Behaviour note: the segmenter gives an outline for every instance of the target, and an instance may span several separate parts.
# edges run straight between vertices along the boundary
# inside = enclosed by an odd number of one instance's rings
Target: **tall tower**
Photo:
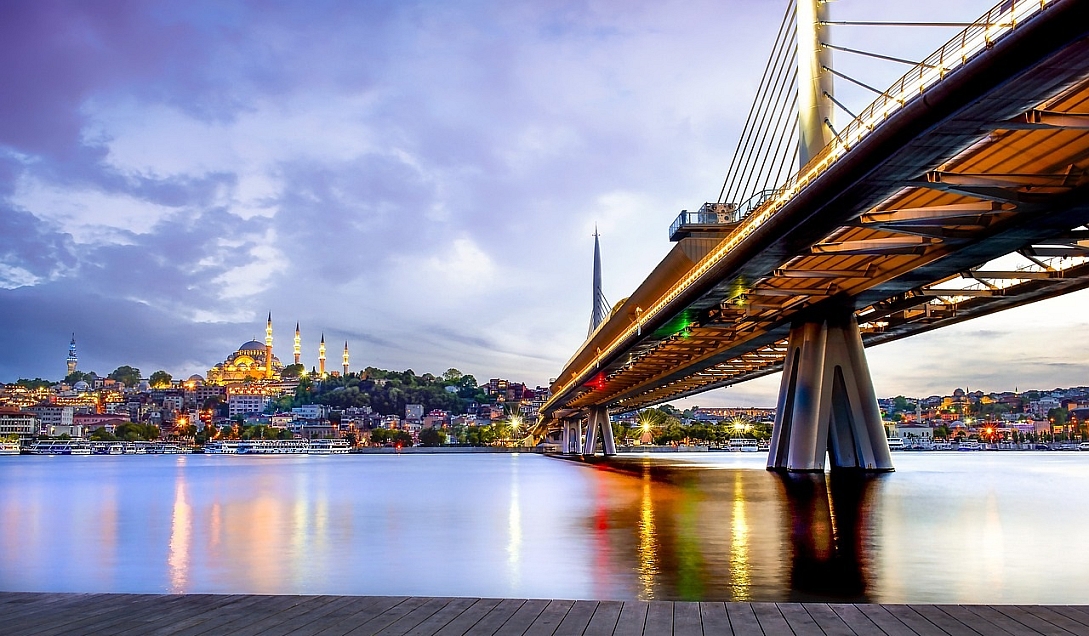
[[[318,373],[320,378],[326,377],[325,375],[326,345],[325,347],[324,335],[322,334],[319,346],[319,366]]]
[[[299,366],[301,358],[301,335],[299,325],[297,322],[294,338],[294,364]]]
[[[265,364],[266,368],[265,373],[265,378],[270,380],[273,376],[273,329],[271,317],[271,313],[269,313],[266,328],[266,336],[265,340],[266,348],[266,355]]]
[[[76,350],[76,341],[73,333],[68,352],[67,363],[68,375],[70,375],[76,371],[78,360]]]
[[[609,312],[608,302],[603,294],[602,285],[601,260],[599,242],[599,234],[595,225],[594,242],[593,287],[592,313],[588,335],[593,333],[605,318]]]
[[[349,372],[349,352],[348,343],[346,340],[343,353],[343,375],[347,376]]]
[[[828,69],[832,69],[832,50],[821,44],[828,41],[828,0],[797,0],[798,95],[799,137],[799,168],[803,167],[832,140],[833,106],[831,99],[833,92],[833,76]]]

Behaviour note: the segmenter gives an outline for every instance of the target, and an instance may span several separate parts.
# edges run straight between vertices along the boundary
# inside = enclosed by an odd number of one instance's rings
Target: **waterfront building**
[[[63,434],[73,427],[74,423],[75,408],[71,406],[39,405],[31,407],[27,410],[35,414],[39,422],[38,434],[51,436]],[[69,435],[75,436],[69,431]],[[62,432],[53,432],[58,430]]]
[[[294,420],[316,420],[328,418],[328,406],[321,404],[310,404],[292,408],[291,412]]]
[[[251,413],[262,413],[271,402],[271,397],[262,389],[240,386],[228,389],[228,409],[229,417]]]
[[[0,438],[11,436],[30,437],[38,434],[39,428],[38,418],[32,413],[23,411],[15,407],[5,407],[0,407]]]
[[[77,414],[73,416],[73,424],[88,432],[93,431],[99,428],[104,428],[108,433],[113,433],[118,425],[129,422],[127,415],[113,414],[99,414]]]

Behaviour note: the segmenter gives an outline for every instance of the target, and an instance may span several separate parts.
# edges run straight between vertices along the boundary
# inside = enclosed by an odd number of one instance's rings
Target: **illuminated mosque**
[[[208,372],[206,381],[211,384],[225,384],[238,382],[263,380],[276,382],[280,380],[284,366],[273,353],[273,327],[270,313],[267,321],[265,343],[254,340],[244,343],[221,363],[217,364]],[[297,323],[294,336],[294,364],[300,364],[301,356],[301,337],[299,325]],[[319,350],[319,377],[325,377],[325,343],[323,334]],[[349,371],[349,359],[348,344],[346,341],[343,356],[343,372],[346,376]]]

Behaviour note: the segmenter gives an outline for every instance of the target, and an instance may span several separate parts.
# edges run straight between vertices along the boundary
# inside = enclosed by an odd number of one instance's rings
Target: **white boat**
[[[1089,441],[1085,442],[1081,442],[1078,447],[1080,451],[1089,451]]]
[[[736,452],[756,452],[760,450],[757,440],[746,438],[730,438],[728,446],[728,450]]]
[[[97,441],[91,443],[93,454],[100,455],[120,455],[124,453],[124,443],[113,441]]]
[[[204,445],[204,454],[237,454],[238,452],[239,441],[235,440],[219,440],[209,442]]]
[[[30,453],[40,455],[89,455],[92,453],[90,443],[84,440],[39,440],[30,446]]]
[[[322,455],[329,454],[347,454],[350,449],[350,445],[347,440],[341,439],[316,439],[310,440],[309,449],[309,453]]]
[[[310,450],[310,441],[305,439],[293,440],[276,440],[252,439],[238,442],[237,453],[241,455],[247,454],[251,455],[258,454],[264,455],[273,454],[308,454]]]
[[[16,455],[20,454],[20,446],[18,441],[0,441],[0,455]]]
[[[958,442],[957,450],[962,451],[969,451],[982,450],[982,446],[978,440],[969,440],[965,439]]]
[[[905,446],[902,438],[895,437],[887,438],[888,446],[890,450],[904,450]]]

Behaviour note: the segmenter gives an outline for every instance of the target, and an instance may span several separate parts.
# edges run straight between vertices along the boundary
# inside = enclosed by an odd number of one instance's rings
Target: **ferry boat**
[[[904,450],[905,446],[902,438],[895,437],[887,438],[888,446],[890,450]]]
[[[1085,442],[1083,442],[1079,443],[1078,449],[1081,451],[1089,451],[1089,441]]]
[[[347,440],[341,439],[316,439],[310,440],[309,449],[309,453],[322,455],[329,454],[347,454],[350,449],[350,445]]]
[[[92,453],[96,455],[120,455],[124,453],[124,444],[120,442],[102,441],[98,441],[96,442],[91,442]]]
[[[19,441],[0,441],[0,455],[18,455],[21,451]]]
[[[978,440],[960,440],[957,446],[957,450],[962,451],[971,451],[982,450],[982,446]]]
[[[192,449],[187,446],[172,442],[152,442],[147,448],[147,453],[152,454],[180,454],[191,453]]]
[[[30,453],[40,455],[89,455],[92,453],[90,443],[84,440],[39,440],[30,446]]]
[[[757,440],[746,438],[730,438],[728,446],[728,450],[735,452],[757,452],[760,450]]]
[[[204,445],[204,454],[238,454],[239,441],[235,440],[218,440],[209,442]]]
[[[302,439],[298,440],[275,440],[253,439],[251,440],[245,440],[238,443],[237,451],[238,455],[249,454],[308,454],[310,451],[310,444],[309,440]]]

